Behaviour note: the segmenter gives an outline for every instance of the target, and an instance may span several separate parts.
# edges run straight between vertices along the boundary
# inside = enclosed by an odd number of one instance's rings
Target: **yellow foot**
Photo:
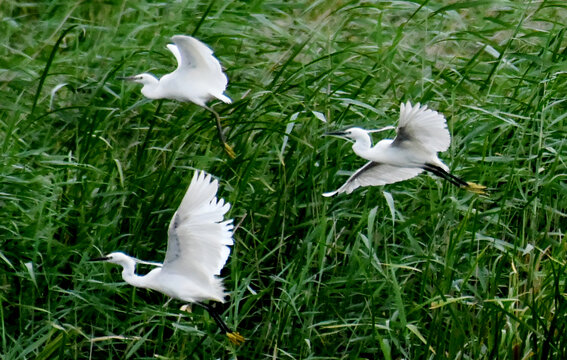
[[[232,332],[230,333],[226,333],[227,338],[228,336],[229,341],[235,345],[241,345],[246,339],[238,332]]]
[[[233,149],[228,143],[223,143],[225,152],[229,155],[230,158],[234,159],[236,158],[236,154]]]
[[[472,182],[468,182],[467,185],[468,186],[463,186],[463,188],[474,193],[482,195],[486,195],[487,193],[486,186],[480,185]]]
[[[180,309],[182,311],[189,312],[187,313],[192,313],[192,309],[190,305],[188,304],[181,306]]]

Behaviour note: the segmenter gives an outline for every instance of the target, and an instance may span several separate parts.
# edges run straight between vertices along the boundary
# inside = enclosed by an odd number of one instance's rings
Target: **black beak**
[[[135,76],[130,76],[128,77],[116,77],[117,80],[132,81],[136,80],[135,79]]]
[[[105,257],[94,258],[87,260],[90,262],[104,261],[108,261],[109,259],[109,258],[105,256]]]
[[[335,131],[333,132],[328,132],[324,133],[324,136],[346,136],[346,132],[344,131]]]

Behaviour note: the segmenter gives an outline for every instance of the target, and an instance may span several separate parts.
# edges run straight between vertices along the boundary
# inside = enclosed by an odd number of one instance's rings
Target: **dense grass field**
[[[567,102],[567,3],[563,1],[409,1],[147,1],[0,1],[0,13],[0,354],[6,359],[567,359],[567,201],[566,132]],[[163,260],[169,222],[196,168],[215,174],[222,186],[218,194],[233,205],[229,214],[237,225],[233,250],[223,273],[230,298],[216,307],[229,324],[249,340],[235,347],[220,333],[209,314],[196,306],[190,314],[178,310],[182,303],[152,291],[136,289],[122,282],[119,267],[87,261],[116,249],[145,260]],[[456,175],[492,188],[489,197],[472,194],[426,174],[404,182],[326,198],[320,194],[338,188],[364,161],[353,154],[350,143],[322,134],[354,125],[370,128],[396,124],[401,101],[422,102],[446,115],[453,140],[450,150],[440,155]],[[227,138],[239,156],[231,160],[220,147],[212,115],[196,105],[143,99],[138,87],[115,78],[150,71],[160,76],[174,69],[175,60],[165,47],[173,34],[192,34],[212,47],[227,73],[232,104],[213,103],[225,123]],[[374,140],[395,135],[391,132],[376,134]]]

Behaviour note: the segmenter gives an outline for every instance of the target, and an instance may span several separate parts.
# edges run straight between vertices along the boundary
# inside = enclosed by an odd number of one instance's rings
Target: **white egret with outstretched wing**
[[[384,128],[375,130],[367,130],[356,127],[341,131],[327,133],[327,135],[341,136],[354,141],[352,148],[355,153],[369,162],[359,169],[337,190],[322,194],[328,197],[344,192],[348,194],[360,186],[375,186],[393,183],[413,178],[425,170],[443,178],[455,185],[473,192],[481,194],[485,193],[485,187],[462,179],[450,173],[447,165],[442,162],[437,155],[438,152],[446,151],[449,147],[451,138],[443,115],[420,104],[413,106],[408,102],[400,105],[400,117],[398,127],[388,126]],[[397,134],[394,139],[385,139],[372,146],[372,140],[369,133],[396,129]]]
[[[217,112],[205,104],[210,100],[215,98],[229,104],[233,101],[224,94],[228,81],[226,74],[224,73],[218,60],[211,49],[200,41],[193,37],[184,35],[176,35],[171,38],[174,43],[166,46],[176,58],[178,65],[174,71],[159,78],[149,73],[144,73],[132,76],[119,78],[138,83],[143,85],[141,92],[144,96],[150,99],[171,99],[183,102],[192,102],[212,112],[216,119],[216,124],[219,137],[226,151],[231,157],[235,156],[234,151],[227,143],[221,126],[220,117]]]
[[[245,339],[237,332],[232,332],[214,308],[202,302],[208,300],[223,302],[226,295],[222,280],[219,276],[230,254],[230,247],[233,243],[232,233],[233,229],[232,219],[224,220],[224,216],[230,210],[230,204],[221,199],[217,200],[218,181],[201,171],[196,171],[180,205],[169,225],[167,250],[163,264],[139,260],[120,252],[114,252],[100,258],[93,259],[90,261],[105,261],[123,266],[122,278],[132,286],[156,290],[176,299],[198,304],[207,310],[221,329],[233,343],[240,344]],[[157,266],[147,274],[142,276],[135,273],[137,262]]]

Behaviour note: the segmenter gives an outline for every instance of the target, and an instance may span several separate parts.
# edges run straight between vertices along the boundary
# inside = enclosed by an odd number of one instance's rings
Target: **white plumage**
[[[370,186],[379,186],[406,180],[414,177],[421,173],[424,169],[418,168],[399,167],[385,164],[381,164],[374,162],[369,162],[359,169],[338,189],[334,191],[323,193],[323,196],[330,197],[340,193],[345,193],[349,194],[359,187]]]
[[[216,119],[216,124],[219,137],[226,151],[231,157],[235,156],[234,151],[226,142],[222,129],[219,114],[205,103],[214,98],[230,104],[232,100],[224,93],[228,83],[228,79],[212,50],[194,37],[183,35],[176,35],[171,38],[174,43],[166,46],[176,58],[178,65],[174,71],[163,76],[159,79],[154,75],[147,73],[121,78],[121,79],[135,82],[143,85],[141,92],[144,96],[150,99],[171,99],[183,102],[192,102],[212,112]]]
[[[398,127],[396,130],[398,134],[397,138],[400,142],[400,132],[405,133],[405,137],[411,140],[414,145],[419,144],[425,152],[433,156],[434,153],[446,151],[450,147],[451,137],[447,127],[445,117],[436,111],[427,108],[427,106],[422,106],[418,103],[413,108],[409,101],[405,105],[403,102],[400,106],[400,115]]]
[[[348,194],[360,186],[375,186],[388,184],[410,179],[427,170],[449,181],[453,184],[474,192],[484,193],[483,186],[467,182],[449,173],[449,168],[438,158],[437,153],[448,149],[451,140],[444,116],[419,104],[412,106],[409,101],[405,104],[401,103],[399,123],[396,129],[397,135],[394,139],[383,139],[373,147],[370,133],[393,129],[395,128],[391,126],[376,130],[366,130],[354,127],[343,131],[328,133],[328,135],[336,135],[345,137],[354,141],[352,148],[357,155],[369,161],[349,178],[344,185],[335,191],[323,193],[327,197],[344,192]]]
[[[171,276],[181,275],[185,277],[185,287],[179,288],[180,282],[173,283],[172,290],[178,294],[168,295],[190,302],[198,302],[204,300],[212,300],[224,302],[224,290],[221,279],[217,277],[227,260],[230,253],[229,245],[233,245],[232,234],[232,219],[224,221],[224,215],[230,210],[230,204],[224,203],[223,199],[217,200],[218,181],[203,172],[195,172],[190,185],[178,209],[170,222],[168,233],[168,246],[163,266],[160,270],[160,277],[167,279]],[[163,287],[164,282],[160,281],[159,285]]]
[[[149,99],[159,99],[163,98],[172,99],[184,102],[192,102],[207,109],[206,102],[214,97],[226,103],[231,103],[231,99],[224,94],[229,79],[224,73],[218,60],[213,54],[212,50],[200,41],[192,37],[184,35],[176,35],[171,38],[174,43],[166,46],[176,58],[178,65],[174,71],[163,76],[159,79],[151,74],[145,73],[123,78],[143,85],[141,93]]]
[[[232,232],[233,228],[232,219],[224,220],[224,216],[230,210],[230,204],[217,199],[218,181],[201,171],[196,171],[178,209],[173,216],[169,226],[167,250],[163,264],[142,261],[120,252],[114,252],[92,261],[105,261],[123,266],[122,277],[128,284],[138,287],[156,290],[176,299],[199,304],[209,311],[217,323],[233,342],[239,343],[244,339],[237,333],[232,332],[210,306],[200,303],[206,300],[224,302],[225,293],[222,279],[218,277],[230,254],[230,246],[233,245]],[[158,266],[145,275],[141,276],[135,273],[136,263],[144,263]]]

